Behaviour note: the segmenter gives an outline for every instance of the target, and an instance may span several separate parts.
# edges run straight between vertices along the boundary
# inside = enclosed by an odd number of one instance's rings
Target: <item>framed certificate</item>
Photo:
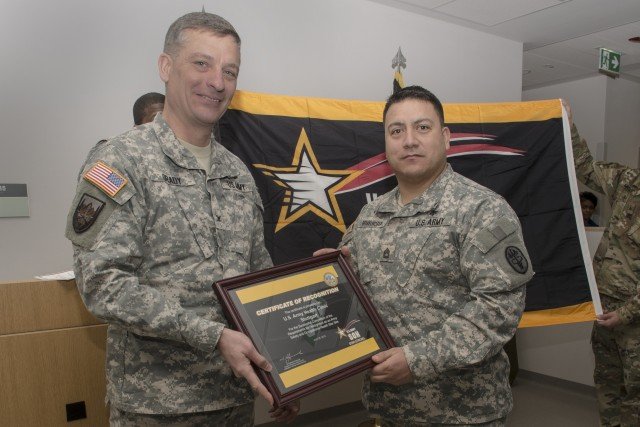
[[[373,306],[342,255],[337,251],[332,253],[285,264],[265,270],[219,281],[213,285],[232,327],[248,335],[256,348],[272,365],[272,372],[256,369],[262,381],[273,396],[276,408],[373,366],[371,356],[395,345]]]

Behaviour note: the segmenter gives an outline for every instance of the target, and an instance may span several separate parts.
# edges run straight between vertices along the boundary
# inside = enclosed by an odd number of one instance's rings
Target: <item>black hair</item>
[[[386,118],[388,110],[393,104],[409,99],[415,99],[424,101],[432,104],[434,107],[439,117],[441,126],[444,126],[444,112],[442,104],[438,98],[430,91],[420,86],[415,85],[403,88],[395,92],[387,99],[383,113],[383,123]]]
[[[133,116],[135,125],[140,125],[145,115],[145,111],[150,105],[157,104],[164,104],[165,100],[165,95],[155,92],[151,92],[143,95],[136,100],[133,106]]]
[[[598,202],[597,196],[591,192],[587,191],[585,191],[580,193],[580,195],[579,195],[581,200],[584,199],[590,201],[594,206],[595,207],[597,206]]]

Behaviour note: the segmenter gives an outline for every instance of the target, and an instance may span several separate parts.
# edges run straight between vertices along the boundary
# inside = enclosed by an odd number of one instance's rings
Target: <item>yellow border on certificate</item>
[[[374,352],[380,348],[375,338],[370,338],[366,340],[320,358],[302,365],[280,374],[280,377],[284,385],[288,388],[314,377],[346,364],[361,357]]]
[[[329,265],[313,270],[307,271],[246,288],[236,291],[236,295],[242,304],[245,304],[312,285],[323,282],[325,274],[329,273],[338,276],[338,275],[333,265]]]

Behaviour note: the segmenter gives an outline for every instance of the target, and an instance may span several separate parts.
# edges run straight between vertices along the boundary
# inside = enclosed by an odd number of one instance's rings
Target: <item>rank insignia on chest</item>
[[[74,231],[79,234],[88,230],[95,222],[106,203],[85,193],[80,200],[73,214],[72,223]]]
[[[381,261],[386,262],[392,262],[393,260],[394,253],[395,247],[390,245],[382,246]]]
[[[239,183],[235,181],[227,180],[223,181],[222,182],[223,186],[224,186],[229,189],[233,189],[241,191],[246,191],[246,184]]]
[[[115,196],[127,183],[127,179],[122,176],[119,172],[103,163],[99,161],[92,166],[88,171],[84,173],[83,178],[90,182],[111,197]]]

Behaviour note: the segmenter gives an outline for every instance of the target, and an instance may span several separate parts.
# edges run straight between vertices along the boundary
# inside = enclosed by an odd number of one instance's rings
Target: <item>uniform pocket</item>
[[[171,233],[177,242],[183,246],[173,246],[171,251],[187,253],[176,255],[178,259],[185,257],[195,249],[193,245],[194,241],[200,249],[204,258],[209,258],[214,254],[212,228],[212,218],[208,207],[210,203],[208,195],[202,184],[198,185],[194,177],[184,171],[167,171],[154,173],[151,178],[151,184],[148,189],[152,195],[155,205],[147,227],[156,227],[157,223],[170,223],[172,228]]]
[[[230,185],[223,186],[221,193],[222,198],[219,202],[219,211],[214,212],[216,233],[216,240],[219,250],[220,261],[223,266],[223,277],[231,277],[248,272],[251,259],[251,250],[254,238],[253,233],[255,216],[261,205],[254,198],[254,194],[248,187],[237,184],[235,187]]]

